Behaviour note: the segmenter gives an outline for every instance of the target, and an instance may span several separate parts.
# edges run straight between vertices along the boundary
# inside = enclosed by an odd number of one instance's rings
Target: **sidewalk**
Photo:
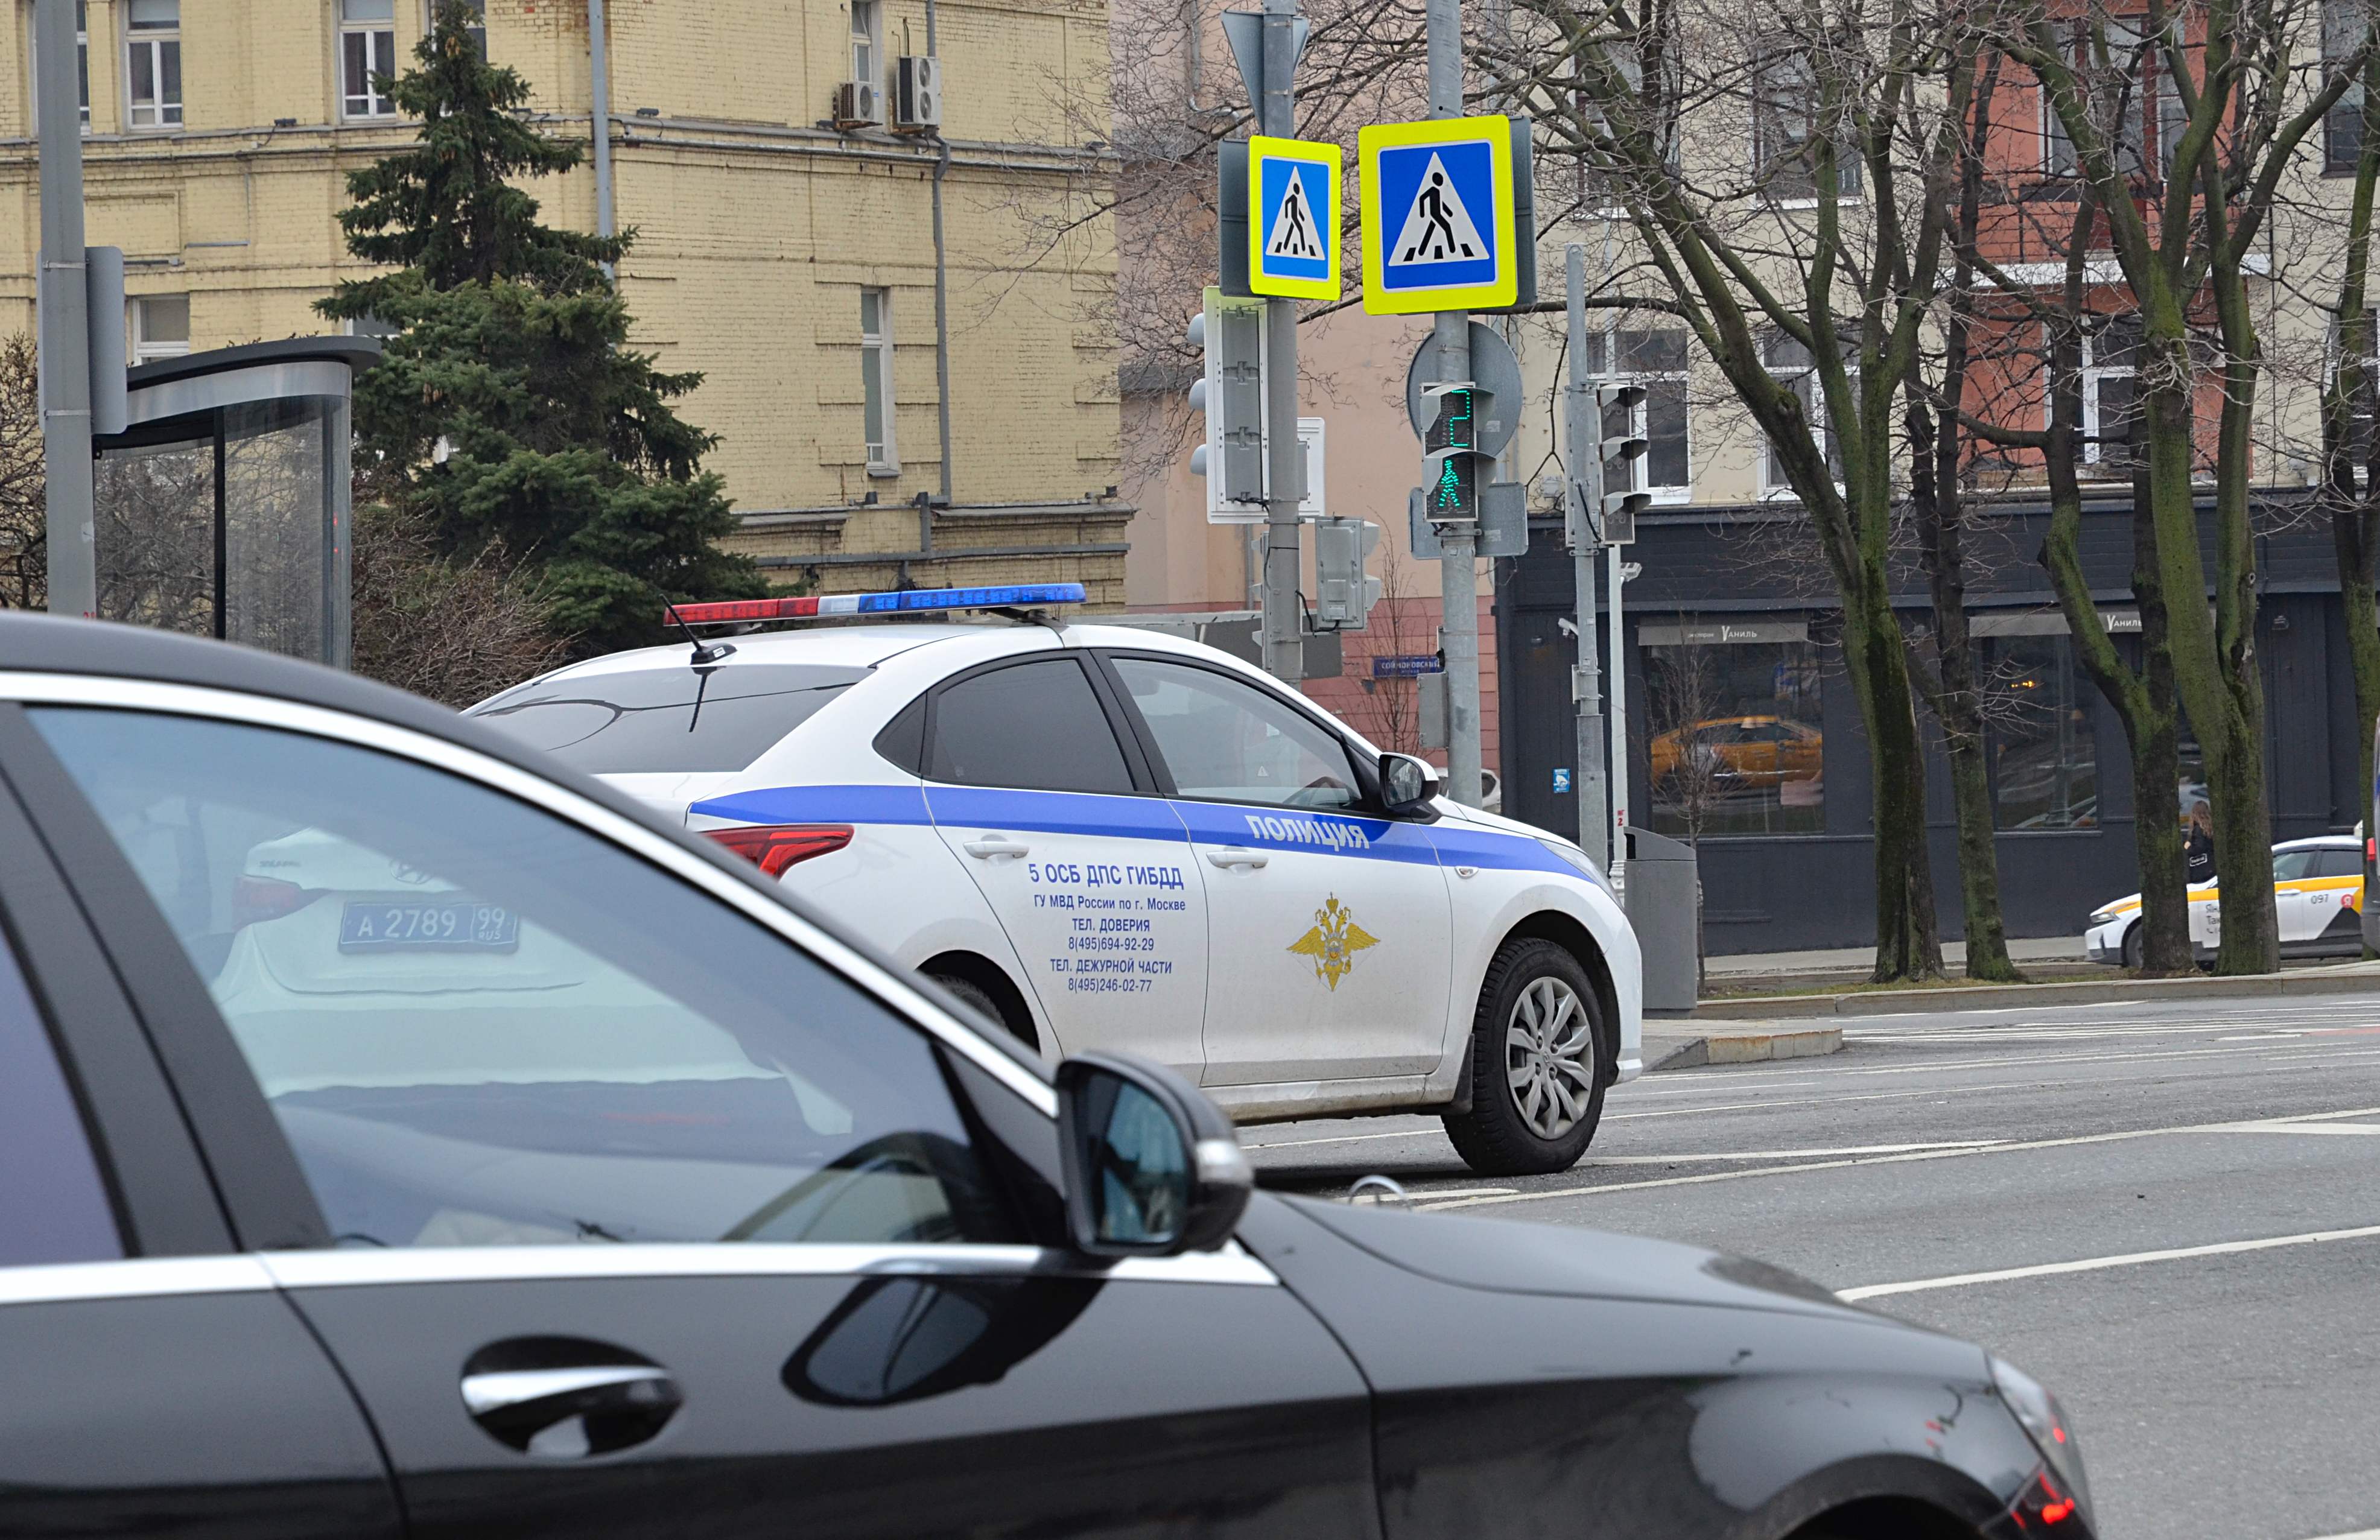
[[[1874,948],[1852,948],[1712,956],[1706,964],[1706,977],[1711,985],[1742,985],[1780,976],[1840,973],[1865,976],[1874,967]],[[2045,964],[2085,964],[2082,942],[2077,936],[2013,940],[2008,944],[2011,957],[2020,969]],[[1943,946],[1946,969],[1955,975],[1964,966],[1965,950],[1963,941],[1948,941]]]

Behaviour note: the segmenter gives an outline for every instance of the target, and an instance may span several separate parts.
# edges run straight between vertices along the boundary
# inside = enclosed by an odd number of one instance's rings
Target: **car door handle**
[[[1243,847],[1228,847],[1207,853],[1207,859],[1213,865],[1220,868],[1241,867],[1262,868],[1268,864],[1269,857],[1262,853]]]
[[[1029,844],[1002,836],[990,836],[981,839],[966,842],[963,846],[967,854],[979,859],[992,859],[1002,857],[1020,857],[1029,853]]]
[[[683,1395],[668,1371],[652,1364],[612,1364],[467,1372],[460,1387],[466,1409],[489,1435],[522,1452],[544,1458],[580,1458],[638,1444],[656,1435],[683,1403]]]

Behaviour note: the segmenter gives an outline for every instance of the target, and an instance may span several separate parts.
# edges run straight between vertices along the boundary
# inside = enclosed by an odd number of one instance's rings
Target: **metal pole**
[[[1475,594],[1476,525],[1450,525],[1441,529],[1441,640],[1448,691],[1449,770],[1445,794],[1464,805],[1477,806],[1483,800],[1478,630]],[[1427,15],[1429,107],[1433,118],[1463,116],[1461,0],[1428,0]],[[1440,312],[1436,316],[1434,336],[1441,383],[1471,381],[1467,312]]]
[[[1566,446],[1571,470],[1565,480],[1574,584],[1574,619],[1578,662],[1572,678],[1575,721],[1574,790],[1579,842],[1590,856],[1609,867],[1610,854],[1596,595],[1596,556],[1599,548],[1592,512],[1599,517],[1601,503],[1601,416],[1584,350],[1586,334],[1585,248],[1572,243],[1566,248],[1568,391]]]
[[[610,136],[612,123],[608,63],[608,43],[604,0],[587,0],[590,42],[590,109],[598,236],[608,238],[616,234],[612,150]],[[615,277],[614,265],[607,261],[601,264],[607,278]]]
[[[1298,593],[1302,565],[1300,508],[1303,496],[1303,459],[1298,434],[1300,384],[1295,300],[1275,297],[1267,301],[1266,417],[1268,493],[1262,564],[1262,655],[1266,671],[1284,682],[1304,678],[1303,625]],[[1288,138],[1295,135],[1293,78],[1297,57],[1297,0],[1265,0],[1262,27],[1263,91],[1258,109],[1258,127],[1265,135]]]
[[[1611,670],[1609,684],[1610,731],[1610,822],[1611,854],[1607,871],[1614,889],[1624,897],[1627,854],[1625,833],[1630,824],[1628,798],[1630,767],[1625,701],[1625,651],[1622,618],[1622,587],[1627,578],[1623,547],[1609,546],[1609,598],[1606,610],[1610,643]]]
[[[35,19],[42,230],[39,281],[39,359],[46,488],[47,608],[55,613],[91,617],[96,612],[91,427],[84,226],[82,158],[74,0],[40,0]]]

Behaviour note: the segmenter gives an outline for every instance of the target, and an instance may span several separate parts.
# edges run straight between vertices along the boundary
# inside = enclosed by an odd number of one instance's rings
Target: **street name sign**
[[[1512,120],[1502,115],[1368,126],[1359,131],[1365,309],[1378,315],[1500,309],[1515,304],[1520,285],[1520,245],[1530,236],[1517,229]]]
[[[1341,296],[1340,238],[1343,155],[1340,145],[1256,135],[1248,139],[1248,287],[1257,295],[1336,301]]]

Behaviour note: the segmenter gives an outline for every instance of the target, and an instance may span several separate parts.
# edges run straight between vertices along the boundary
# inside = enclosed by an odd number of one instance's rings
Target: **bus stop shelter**
[[[231,640],[343,668],[351,661],[351,386],[354,373],[378,361],[381,345],[370,338],[325,336],[255,344],[152,362],[128,370],[126,430],[95,436],[94,553],[99,616]]]

